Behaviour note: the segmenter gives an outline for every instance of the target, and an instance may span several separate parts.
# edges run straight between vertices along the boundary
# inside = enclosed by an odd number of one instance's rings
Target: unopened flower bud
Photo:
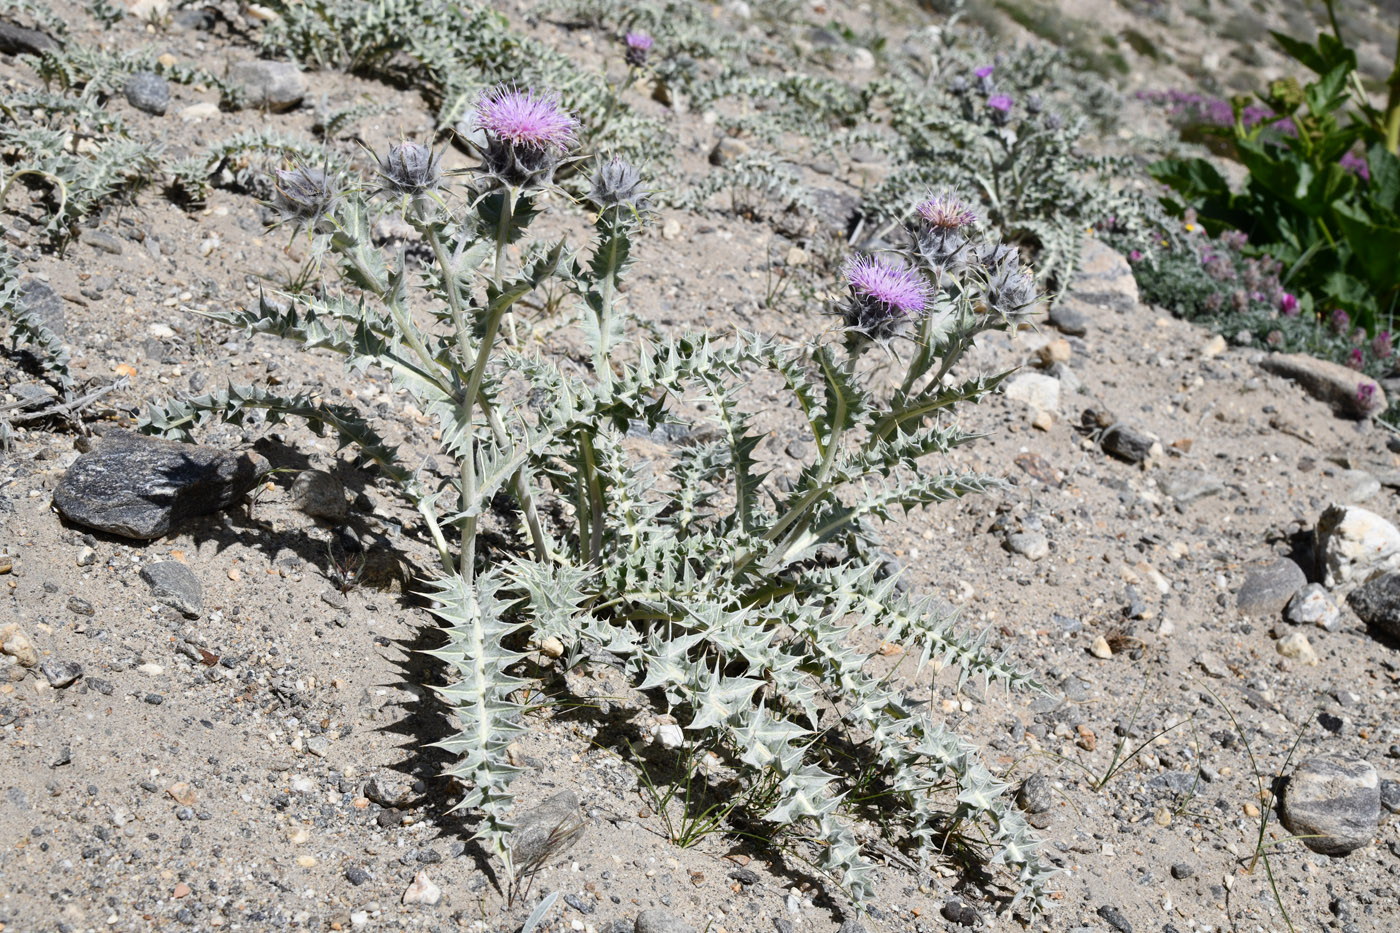
[[[601,163],[592,178],[588,197],[598,208],[625,207],[634,210],[643,210],[647,205],[646,190],[642,187],[640,171],[619,157],[614,157]]]
[[[436,189],[440,186],[442,178],[439,155],[434,154],[428,147],[412,141],[404,141],[391,147],[379,160],[379,174],[382,180],[381,189],[411,196],[419,195]]]

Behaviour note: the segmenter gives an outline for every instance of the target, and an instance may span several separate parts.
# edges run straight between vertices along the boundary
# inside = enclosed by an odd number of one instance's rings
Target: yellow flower
[[[1188,232],[1194,232],[1197,227],[1193,224],[1187,223],[1184,229]]]

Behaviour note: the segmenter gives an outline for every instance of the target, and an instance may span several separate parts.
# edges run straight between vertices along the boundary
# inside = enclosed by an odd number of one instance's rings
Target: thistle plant
[[[390,479],[416,509],[437,561],[421,586],[445,627],[446,644],[435,652],[456,676],[440,693],[460,729],[441,746],[458,757],[449,772],[465,790],[460,806],[477,814],[480,841],[518,878],[508,839],[516,768],[506,750],[524,731],[524,647],[557,638],[574,659],[588,642],[621,658],[636,690],[719,755],[747,786],[773,787],[761,818],[811,844],[817,862],[860,904],[870,900],[876,880],[843,797],[857,784],[880,797],[901,846],[925,863],[969,841],[1013,881],[1014,898],[1038,907],[1051,871],[1036,855],[1038,843],[975,747],[904,696],[880,655],[855,647],[862,633],[903,646],[913,677],[930,664],[1015,688],[1031,683],[929,600],[903,594],[875,556],[879,526],[896,515],[983,490],[997,479],[938,467],[939,457],[971,438],[952,417],[954,406],[979,399],[1003,377],[959,371],[964,351],[981,331],[1019,324],[1031,310],[1035,290],[1013,249],[980,239],[970,215],[951,196],[915,216],[902,249],[850,258],[843,296],[812,310],[817,339],[783,346],[756,335],[725,342],[703,333],[644,340],[627,334],[624,322],[647,309],[624,306],[623,283],[650,212],[640,174],[622,159],[580,157],[578,121],[548,92],[503,86],[481,100],[482,164],[466,184],[439,176],[430,154],[405,142],[383,156],[375,181],[338,175],[310,188],[334,197],[300,198],[303,179],[278,178],[318,252],[339,269],[340,284],[214,316],[231,324],[339,351],[353,368],[380,367],[437,422],[440,450],[457,465],[452,480],[432,488],[351,408],[246,386],[150,408],[146,430],[182,436],[215,417],[239,421],[253,408],[334,431]],[[593,369],[586,377],[502,340],[502,322],[534,290],[561,284],[570,290]],[[815,453],[784,486],[774,481],[756,457],[764,436],[755,428],[752,382],[765,379],[792,397]],[[591,166],[589,243],[530,244],[528,227],[548,203],[554,171],[567,159]],[[399,211],[420,232],[433,260],[420,270],[374,246],[369,233],[377,211]],[[691,433],[655,464],[641,463],[623,447],[629,429]],[[517,519],[506,543],[483,544],[479,520],[502,493],[511,499]],[[920,247],[952,228],[961,261],[933,265]],[[506,246],[524,245],[518,267]]]

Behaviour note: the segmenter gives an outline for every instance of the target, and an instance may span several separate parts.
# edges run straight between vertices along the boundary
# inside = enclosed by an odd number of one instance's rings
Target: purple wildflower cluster
[[[576,118],[564,108],[557,94],[502,85],[485,93],[477,105],[476,123],[486,136],[483,173],[503,184],[519,187],[550,183],[562,156],[575,144],[580,126]]]
[[[1234,126],[1234,114],[1231,104],[1227,101],[1195,92],[1172,89],[1139,91],[1136,97],[1147,102],[1162,105],[1167,109],[1169,120],[1178,127],[1203,125],[1221,127]],[[1248,105],[1242,111],[1242,119],[1245,127],[1252,127],[1272,118],[1275,114],[1270,108],[1259,105]]]

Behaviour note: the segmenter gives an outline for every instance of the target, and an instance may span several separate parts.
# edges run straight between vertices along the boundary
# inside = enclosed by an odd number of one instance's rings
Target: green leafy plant
[[[780,345],[755,335],[724,344],[703,333],[636,341],[627,335],[621,287],[651,208],[638,171],[618,158],[597,161],[587,196],[596,212],[588,246],[528,242],[528,228],[544,208],[540,198],[585,134],[555,96],[506,86],[480,101],[476,121],[483,163],[465,192],[451,186],[426,146],[402,142],[380,158],[379,177],[369,182],[306,164],[277,172],[272,206],[340,276],[281,305],[272,300],[211,315],[236,326],[343,353],[352,368],[382,368],[438,423],[441,449],[456,465],[451,482],[432,488],[351,408],[244,386],[150,408],[144,430],[182,436],[216,417],[237,421],[258,407],[273,421],[294,416],[355,446],[415,506],[438,563],[423,588],[446,627],[446,645],[435,652],[457,678],[440,692],[461,728],[441,746],[459,758],[449,772],[467,789],[461,805],[479,815],[479,837],[515,880],[522,872],[507,844],[515,767],[505,749],[522,731],[522,649],[529,640],[558,639],[572,657],[588,641],[623,659],[634,685],[752,785],[775,788],[764,820],[800,829],[819,851],[815,861],[861,903],[872,895],[871,869],[841,804],[851,782],[870,780],[865,766],[847,771],[840,762],[874,762],[898,841],[923,863],[970,839],[1011,876],[1014,902],[1039,906],[1052,870],[1036,856],[1037,841],[973,746],[911,703],[855,638],[866,631],[904,647],[920,669],[930,662],[1013,688],[1032,682],[927,600],[903,595],[875,557],[879,526],[897,514],[984,490],[995,478],[938,468],[932,461],[970,439],[951,415],[993,389],[1005,374],[962,373],[958,364],[978,333],[1026,321],[1039,299],[1015,248],[981,238],[968,209],[949,196],[923,203],[895,256],[852,256],[846,267],[846,298],[831,309],[842,325],[806,345]],[[512,347],[505,337],[526,296],[561,282],[574,294],[577,327],[592,360],[588,377]],[[790,395],[816,453],[780,486],[762,463],[750,383],[757,378]],[[378,212],[397,209],[419,232],[433,265],[411,272],[403,255],[376,248],[369,233]],[[628,454],[624,441],[634,429],[689,438],[649,465]],[[481,518],[499,495],[513,501],[515,539],[495,545],[479,535]],[[827,754],[836,738],[859,756]],[[521,264],[511,264],[510,244],[523,246]]]
[[[1230,229],[1247,234],[1252,252],[1270,256],[1284,264],[1283,285],[1312,297],[1319,313],[1344,308],[1355,322],[1372,333],[1392,316],[1400,297],[1400,267],[1393,261],[1400,248],[1400,45],[1384,108],[1374,107],[1361,83],[1354,51],[1345,44],[1333,15],[1333,34],[1322,33],[1312,44],[1277,33],[1271,33],[1289,55],[1318,76],[1303,86],[1293,79],[1274,80],[1259,96],[1274,114],[1258,122],[1243,119],[1247,97],[1234,100],[1235,123],[1228,131],[1236,156],[1250,173],[1241,191],[1232,191],[1223,174],[1207,159],[1168,159],[1149,166],[1153,175],[1173,188],[1181,200],[1168,199],[1168,208],[1178,215],[1191,206],[1211,234]]]

